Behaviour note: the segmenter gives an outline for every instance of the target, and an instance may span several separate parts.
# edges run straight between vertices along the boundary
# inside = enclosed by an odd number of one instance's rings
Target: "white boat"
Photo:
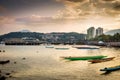
[[[0,46],[5,46],[5,42],[3,41],[1,41],[0,44]]]
[[[54,48],[54,46],[52,45],[47,45],[44,47],[49,48]]]
[[[70,48],[56,48],[54,49],[61,50],[68,50]]]

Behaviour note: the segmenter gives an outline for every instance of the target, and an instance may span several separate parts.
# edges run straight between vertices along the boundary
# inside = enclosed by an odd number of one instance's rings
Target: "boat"
[[[61,50],[68,50],[70,48],[56,48],[54,49]]]
[[[11,60],[8,60],[4,61],[0,61],[0,64],[4,65],[5,64],[9,63],[10,61]]]
[[[63,58],[71,61],[84,60],[92,60],[101,59],[106,57],[108,56],[104,56],[100,55],[101,56],[89,56],[77,57],[70,57],[72,56],[66,57],[61,57]]]
[[[46,46],[46,48],[54,48],[54,46]]]
[[[113,71],[120,70],[120,65],[116,65],[118,66],[108,67],[103,68],[105,69],[100,69],[100,71],[107,71],[108,72]]]
[[[74,48],[81,49],[100,49],[97,47],[76,47]]]
[[[93,60],[89,60],[88,62],[95,63],[97,63],[109,61],[114,59],[116,57],[109,57],[111,58],[106,58]]]
[[[0,46],[5,46],[5,42],[3,40],[1,43],[0,41]]]

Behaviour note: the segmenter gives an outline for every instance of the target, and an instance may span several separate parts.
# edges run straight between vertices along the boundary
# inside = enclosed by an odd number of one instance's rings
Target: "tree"
[[[120,41],[120,34],[119,33],[115,33],[117,34],[114,34],[112,38],[113,40],[114,41],[118,41],[116,42]]]

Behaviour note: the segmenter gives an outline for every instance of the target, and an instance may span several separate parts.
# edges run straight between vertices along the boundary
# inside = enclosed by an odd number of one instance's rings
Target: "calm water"
[[[109,74],[104,75],[103,72],[98,71],[102,68],[118,65],[120,64],[120,49],[110,48],[102,48],[94,50],[84,50],[80,49],[72,48],[72,46],[61,46],[63,45],[55,46],[56,47],[68,47],[71,49],[67,50],[57,50],[53,48],[44,48],[46,47],[43,45],[39,46],[0,46],[1,51],[2,50],[5,50],[5,52],[0,52],[0,60],[6,60],[8,59],[12,62],[8,63],[10,64],[0,65],[0,70],[2,70],[3,74],[7,72],[9,72],[13,71],[13,73],[11,75],[14,77],[6,79],[9,80],[119,80],[120,78],[120,71],[115,71]],[[64,60],[59,57],[64,56],[92,56],[94,55],[104,55],[110,57],[114,56],[116,57],[114,60],[106,62],[94,64],[92,64],[86,61],[72,61],[74,62]],[[21,59],[25,57],[26,58],[25,60]],[[16,62],[16,64],[13,63]]]

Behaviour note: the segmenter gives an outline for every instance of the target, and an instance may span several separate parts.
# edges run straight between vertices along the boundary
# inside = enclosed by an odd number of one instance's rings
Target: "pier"
[[[120,47],[120,42],[106,42],[106,46],[116,47]]]
[[[100,43],[97,41],[89,41],[88,40],[87,45],[92,45],[101,46],[114,47],[120,47],[120,42],[106,42]]]
[[[5,43],[5,45],[40,45],[42,43]]]

